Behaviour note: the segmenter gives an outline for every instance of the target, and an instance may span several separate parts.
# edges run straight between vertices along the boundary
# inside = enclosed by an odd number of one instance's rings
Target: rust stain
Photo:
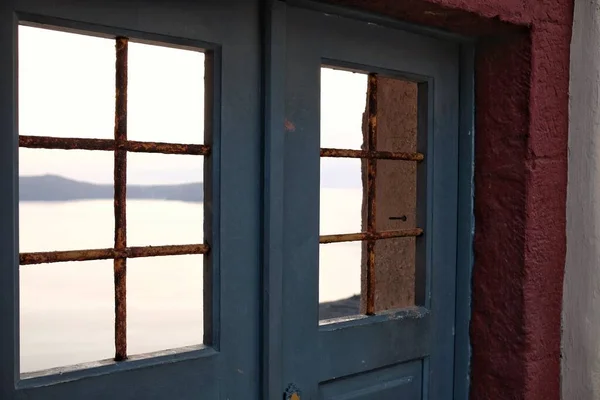
[[[389,231],[373,232],[374,233],[366,232],[346,234],[321,235],[319,242],[323,244],[358,241],[366,241],[364,240],[372,241],[395,238],[408,237],[417,237],[423,235],[423,230],[419,228],[414,228],[410,229],[406,229]]]
[[[19,147],[45,149],[72,150],[93,150],[114,151],[118,149],[130,152],[158,153],[165,154],[196,155],[210,155],[210,146],[206,145],[197,145],[170,143],[133,141],[127,140],[119,142],[112,139],[63,138],[57,137],[33,136],[19,136]]]
[[[126,248],[124,256],[128,258],[155,257],[160,256],[189,255],[196,254],[208,254],[210,251],[210,247],[205,244],[190,244],[186,245],[172,245],[158,246],[136,247]]]
[[[75,149],[90,150],[116,150],[115,141],[110,139],[97,139],[75,138],[46,137],[44,136],[25,136],[23,135],[19,137],[19,146],[27,148],[50,149],[54,149],[71,150]]]
[[[94,249],[90,250],[57,251],[47,252],[20,253],[20,265],[27,265],[51,263],[63,262],[96,260],[111,259],[115,257],[115,253],[114,249]]]
[[[377,75],[372,73],[368,77],[367,100],[367,125],[366,151],[377,151]],[[376,232],[376,185],[377,163],[377,159],[367,159],[367,228],[367,232],[370,236]],[[366,315],[373,315],[375,312],[375,287],[376,283],[375,262],[375,240],[368,237],[366,246],[367,254],[367,258],[366,279],[367,283],[366,304]]]
[[[120,37],[116,39],[116,82],[114,138],[118,148],[114,151],[114,210],[115,226],[114,247],[116,251],[123,251],[127,248],[126,233],[126,199],[127,165],[127,151],[118,146],[127,142],[127,106],[128,62],[128,39]],[[126,295],[127,290],[126,281],[126,257],[116,257],[114,261],[115,318],[115,361],[121,361],[127,359],[127,318]]]
[[[200,254],[208,254],[211,248],[205,244],[190,244],[188,245],[145,246],[143,247],[129,247],[123,250],[117,250],[113,248],[76,250],[22,253],[20,255],[20,265],[28,265],[67,262],[102,260],[120,258],[138,258],[168,256]]]
[[[114,276],[115,298],[115,361],[122,361],[127,359],[127,327],[126,288],[126,258],[116,258],[114,261]]]
[[[285,119],[284,124],[285,130],[288,132],[294,132],[296,128],[295,129],[295,125],[292,122],[287,119]]]
[[[377,159],[394,160],[415,161],[419,162],[424,160],[424,155],[420,153],[393,152],[385,151],[361,150],[326,148],[321,148],[320,153],[321,157],[357,158],[364,159]]]
[[[178,144],[171,143],[149,142],[128,141],[122,145],[124,149],[130,152],[140,152],[151,153],[193,155],[210,155],[210,146],[206,145]]]

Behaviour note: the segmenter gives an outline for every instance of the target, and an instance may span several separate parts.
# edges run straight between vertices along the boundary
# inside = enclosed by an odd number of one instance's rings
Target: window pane
[[[115,57],[115,45],[114,40],[19,25],[19,127],[21,135],[92,138],[112,138],[114,134]]]
[[[54,137],[113,138],[115,115],[115,41],[34,28],[20,27],[20,131],[20,135],[41,135]],[[21,352],[23,372],[111,358],[115,355],[115,306],[113,260],[27,265],[21,267]],[[20,252],[110,248],[114,247],[114,151],[46,150],[20,148]],[[193,51],[129,43],[128,138],[132,140],[196,144],[204,141],[204,54]],[[127,260],[128,354],[136,354],[203,343],[203,254],[173,257],[155,257]],[[128,153],[127,184],[127,245],[138,246],[203,243],[203,156]]]
[[[361,173],[361,159],[321,158],[320,213],[320,234],[324,235],[361,232],[363,229],[361,225],[361,211],[363,196]]]
[[[203,225],[203,156],[128,153],[128,187],[127,192],[128,246],[188,244],[199,244],[204,242]]]
[[[362,126],[365,107],[367,84],[367,75],[365,74],[325,68],[321,68],[321,148],[361,149],[363,143]]]
[[[201,344],[203,339],[203,255],[198,255],[140,258],[128,260],[128,354],[137,354]]]
[[[204,144],[204,54],[200,52],[131,42],[129,46],[128,121],[128,136],[130,140],[195,144]]]
[[[319,316],[320,320],[336,318],[360,314],[361,282],[360,278],[361,270],[361,242],[348,242],[346,243],[320,244],[319,271]]]
[[[363,137],[362,129],[366,95],[367,75],[328,68],[321,68],[321,148],[362,149]],[[363,231],[361,215],[363,199],[362,163],[360,159],[321,157],[320,203],[320,235],[331,235],[355,233]],[[359,314],[360,301],[360,268],[361,242],[320,244],[319,285],[320,319],[324,320]]]
[[[29,265],[20,267],[20,352],[21,372],[24,373],[100,360],[109,359],[114,356],[114,321],[113,264],[112,260]]]
[[[47,150],[20,148],[19,153],[19,229],[20,252],[29,252],[70,250],[113,247],[114,242],[113,193],[113,152],[73,150]]]
[[[418,228],[417,199],[421,197],[418,192],[417,175],[419,164],[414,161],[387,159],[362,159],[321,157],[321,186],[320,235],[343,234],[365,232],[376,237],[381,234],[402,235],[404,230]],[[368,255],[367,237],[338,238],[357,241],[346,243],[322,244],[320,254],[320,320],[366,313],[369,292],[374,294],[374,312],[415,305],[415,270],[421,258],[417,257],[417,238],[411,237],[374,239],[375,276],[371,281],[367,281]],[[367,102],[368,92],[376,90],[376,148],[371,150],[410,153],[415,153],[424,143],[418,143],[418,85],[412,82],[376,75],[376,86],[367,87],[367,75],[322,68],[321,99],[321,146],[355,149],[361,148],[362,141],[340,133],[338,128],[342,127],[343,132],[356,132],[356,138],[367,137],[369,131]],[[375,176],[370,178],[366,175],[368,163],[374,164]],[[369,217],[368,204],[374,204],[375,215]],[[368,191],[368,187],[375,187],[374,193]]]

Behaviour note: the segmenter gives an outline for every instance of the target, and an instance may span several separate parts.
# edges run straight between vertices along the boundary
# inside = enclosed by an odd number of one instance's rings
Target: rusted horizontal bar
[[[119,258],[135,258],[165,256],[200,254],[207,254],[210,249],[208,245],[204,244],[192,244],[190,245],[174,245],[158,246],[136,247],[129,247],[122,250],[118,250],[110,248],[104,249],[78,250],[44,252],[20,253],[20,265],[26,265],[65,262],[101,260]]]
[[[400,160],[411,161],[420,161],[424,160],[424,155],[420,153],[391,152],[387,151],[356,150],[347,149],[325,148],[321,148],[320,153],[321,157],[353,158],[372,159]]]
[[[346,234],[324,235],[320,237],[320,243],[323,244],[345,242],[388,239],[406,237],[417,237],[423,234],[423,230],[420,228],[414,228],[410,229],[376,232],[372,233],[366,232]]]
[[[113,151],[117,149],[133,152],[171,154],[194,155],[210,155],[210,146],[206,145],[169,143],[155,142],[126,141],[118,143],[113,139],[66,138],[38,136],[23,136],[19,137],[19,147],[45,149],[74,150],[96,150]]]

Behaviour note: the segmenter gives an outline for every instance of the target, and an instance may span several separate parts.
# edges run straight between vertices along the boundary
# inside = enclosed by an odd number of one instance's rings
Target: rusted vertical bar
[[[128,70],[128,39],[120,37],[116,39],[116,83],[114,136],[116,144],[114,156],[114,205],[115,227],[114,247],[118,251],[125,250],[127,246],[126,235],[126,191],[127,169],[127,152],[125,148],[118,146],[127,140],[127,92]],[[114,261],[115,316],[115,361],[121,361],[127,359],[126,286],[126,257],[116,257]]]
[[[368,75],[367,103],[367,151],[377,151],[377,75],[372,73]],[[374,157],[367,159],[367,232],[371,234],[376,232],[376,181],[377,161]],[[373,315],[375,311],[375,240],[371,238],[367,240],[367,272],[366,276],[367,282],[367,300],[366,315]]]

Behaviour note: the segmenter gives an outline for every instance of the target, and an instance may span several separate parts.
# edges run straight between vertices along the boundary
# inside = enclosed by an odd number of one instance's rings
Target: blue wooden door
[[[0,142],[2,166],[0,174],[2,220],[0,238],[0,399],[258,399],[260,388],[260,302],[261,128],[260,9],[258,1],[228,1],[6,0],[0,6]],[[19,188],[26,189],[20,169],[37,162],[50,169],[39,157],[20,157],[24,151],[54,152],[59,161],[75,152],[88,151],[80,163],[101,153],[109,156],[105,167],[115,183],[108,196],[110,214],[105,222],[112,224],[112,195],[114,190],[115,247],[93,243],[85,247],[42,250],[54,237],[45,237],[30,251],[18,248],[29,239],[19,228],[19,210],[28,206],[19,200]],[[172,243],[181,231],[159,232],[165,242],[135,243],[132,211],[135,198],[178,199],[181,208],[195,207],[202,190],[191,188],[192,198],[185,197],[186,188],[166,194],[144,194],[133,186],[125,193],[137,153],[160,155],[145,166],[152,166],[151,179],[194,158],[194,164],[205,168],[191,171],[190,182],[203,182],[204,224],[201,215],[189,215],[195,243]],[[153,305],[146,321],[160,320],[161,310],[172,316],[182,312],[195,321],[204,321],[203,327],[196,325],[178,330],[174,336],[193,335],[188,347],[155,346],[160,335],[134,321],[137,306],[131,304],[140,287],[149,282],[154,264],[163,272],[145,298]],[[65,133],[42,124],[37,132],[28,131],[24,122],[49,119],[45,108],[53,108],[63,117],[63,128],[82,116],[60,103],[66,98],[73,104],[92,102],[77,109],[95,116],[93,96],[87,91],[103,78],[107,85],[100,90],[108,94],[107,121],[99,131],[93,122],[81,124],[81,130]],[[54,323],[31,329],[26,323],[29,310],[44,310],[44,303],[73,292],[72,288],[88,284],[93,290],[79,290],[62,310],[49,305],[43,318],[72,313],[74,327],[87,333],[66,343],[60,334],[50,338]],[[84,306],[104,282],[111,286],[98,305],[108,311],[109,323],[102,341],[90,343],[97,331],[78,320],[75,310]],[[22,83],[31,89],[30,73],[19,78],[18,67],[47,76],[33,91],[36,97],[51,98],[45,82],[61,81],[55,97],[28,120],[19,114],[18,99],[27,97]],[[194,121],[204,113],[204,129],[193,129],[188,140],[181,140],[181,111],[171,106],[182,92],[197,90],[204,81],[204,103],[182,104]],[[73,33],[84,43],[102,41],[106,79],[94,73],[96,66],[88,63],[90,71],[74,71],[72,62],[96,55],[85,45],[65,48],[60,39]],[[169,285],[180,272],[182,254],[193,256],[186,279],[193,290],[193,300],[178,311],[169,305],[180,292]],[[73,272],[44,296],[38,286],[27,284],[26,275],[58,272],[57,263]],[[202,54],[201,64],[179,70],[167,57],[181,57],[179,52]],[[184,73],[192,77],[193,89],[184,83],[169,99],[148,91],[148,87],[175,88]],[[33,186],[40,198],[57,197],[72,200],[59,186]],[[37,368],[45,355],[31,346],[30,336],[36,333],[43,351],[57,355],[45,358],[57,368]],[[154,341],[156,352],[134,351],[134,335]],[[155,221],[170,217],[157,210],[146,214],[141,223],[156,233]],[[94,346],[109,350],[82,363],[71,363],[86,356],[73,350],[83,342],[82,353],[97,353]],[[140,54],[158,48],[167,60],[141,61]],[[73,72],[56,77],[45,71],[45,62]],[[98,267],[107,272],[108,280],[78,279],[84,272],[96,276]],[[71,232],[71,237],[94,238],[94,221],[81,232]],[[138,138],[134,138],[133,115],[136,102],[145,106],[138,110]],[[41,30],[50,32],[45,41],[25,40]],[[75,162],[63,170],[67,174],[86,168]],[[99,315],[91,309],[84,321],[96,321]],[[159,129],[145,121],[169,121]],[[77,87],[69,80],[87,74]],[[150,69],[153,75],[140,85],[140,74],[147,76]],[[18,303],[28,291],[33,301]],[[84,189],[82,197],[91,196],[91,189]],[[48,228],[41,220],[36,231]],[[70,330],[61,330],[65,337],[72,337]],[[145,129],[156,131],[150,140]],[[114,260],[114,297],[111,292]],[[82,217],[95,221],[91,212]],[[128,114],[132,118],[127,136]],[[134,97],[134,90],[147,95]],[[72,216],[60,222],[67,225]]]
[[[281,174],[271,172],[271,187],[282,186],[282,200],[275,198],[274,209],[282,214],[281,239],[271,238],[281,259],[282,276],[270,275],[271,280],[282,279],[281,326],[273,325],[280,337],[271,339],[272,350],[281,343],[281,372],[270,371],[279,378],[288,398],[315,399],[453,399],[456,275],[459,124],[459,44],[318,11],[290,6],[276,8],[273,28],[278,34],[272,52],[272,66],[282,68],[282,76],[274,75],[271,95],[280,96],[285,106],[270,108],[275,116],[273,132],[281,132],[283,139],[271,138],[271,145],[281,147],[281,157],[270,161],[282,168]],[[357,148],[324,148],[324,137],[332,127],[322,122],[326,112],[324,92],[330,70],[363,74],[365,102],[362,146]],[[325,208],[326,159],[358,159],[360,164],[358,182],[362,182],[362,223],[357,232],[323,232],[324,212],[336,213],[336,205]],[[319,303],[325,291],[339,289],[357,272],[350,267],[356,261],[360,266],[360,303],[356,297]],[[414,143],[411,149],[394,148],[384,136],[402,138],[405,118],[414,118]],[[387,88],[395,86],[412,88],[412,95],[402,94],[416,115],[409,116]],[[331,259],[325,260],[326,246],[349,243],[359,241],[358,253],[342,249]],[[406,193],[415,196],[415,211],[389,208]],[[399,279],[396,273],[409,264],[414,272],[397,290],[385,279]],[[399,170],[414,174],[411,186],[394,193],[394,188],[404,177],[389,178]],[[394,246],[407,247],[402,240],[413,241],[413,253],[394,253]],[[344,118],[353,118],[349,109],[336,114],[340,119],[331,123],[345,126]],[[352,202],[349,196],[336,197],[338,209]],[[355,309],[341,319],[331,311],[345,308]],[[404,291],[411,291],[408,302],[394,301]],[[338,271],[334,278],[322,272],[327,266]],[[395,119],[397,126],[390,126],[394,113],[407,114]],[[387,240],[393,243],[392,247],[379,244]],[[342,182],[343,171],[334,182]]]

